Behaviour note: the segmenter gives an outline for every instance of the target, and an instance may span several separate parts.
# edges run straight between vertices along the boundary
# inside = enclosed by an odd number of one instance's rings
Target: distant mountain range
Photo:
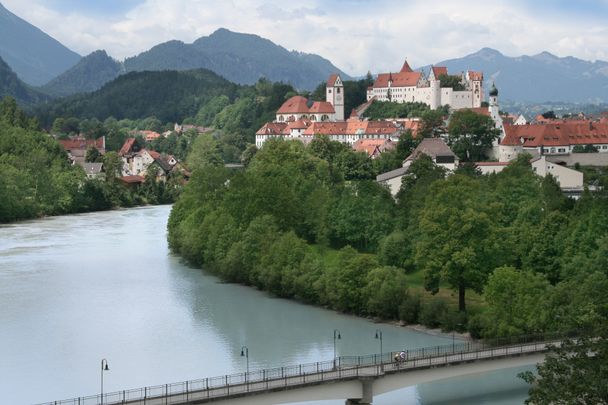
[[[496,50],[489,48],[484,48],[477,52],[458,59],[453,59],[437,62],[436,66],[446,66],[451,73],[469,70],[478,70],[484,73],[486,93],[494,81],[499,91],[499,99],[531,103],[542,103],[548,101],[560,101],[582,103],[589,103],[608,102],[608,62],[602,61],[591,62],[572,57],[558,57],[547,52],[531,56],[508,57]]]
[[[31,85],[42,85],[64,72],[80,60],[80,56],[37,28],[13,14],[0,4],[0,56],[23,81]]]

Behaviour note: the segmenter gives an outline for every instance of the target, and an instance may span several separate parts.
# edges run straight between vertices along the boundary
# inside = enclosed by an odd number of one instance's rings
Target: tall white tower
[[[491,88],[489,92],[489,112],[491,117],[495,123],[497,129],[503,127],[502,118],[500,117],[498,101],[498,91],[493,83]]]
[[[344,86],[342,80],[338,74],[331,74],[327,82],[326,89],[326,101],[332,104],[334,108],[335,112],[335,117],[336,121],[344,121]]]

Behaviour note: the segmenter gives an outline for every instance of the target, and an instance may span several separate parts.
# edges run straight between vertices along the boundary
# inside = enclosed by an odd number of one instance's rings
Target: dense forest
[[[116,152],[111,152],[102,157],[106,172],[105,180],[88,179],[83,169],[77,165],[71,165],[66,153],[57,141],[47,134],[40,132],[36,118],[30,118],[19,110],[14,99],[6,98],[0,102],[0,202],[0,223],[51,215],[56,215],[109,209],[120,206],[124,207],[152,203],[165,203],[172,202],[180,191],[179,182],[170,180],[167,184],[151,181],[138,189],[130,189],[121,184],[115,176],[121,166],[120,159]]]
[[[199,158],[191,181],[175,205],[169,221],[169,246],[194,264],[209,269],[225,279],[255,286],[282,297],[289,297],[355,314],[449,329],[468,329],[473,336],[491,337],[557,330],[588,328],[607,317],[608,299],[601,291],[608,290],[608,234],[608,201],[605,194],[586,194],[577,203],[563,196],[554,178],[535,176],[525,155],[498,174],[483,177],[467,166],[449,176],[424,155],[411,166],[395,201],[386,188],[349,169],[342,145],[318,137],[308,147],[298,142],[272,141],[254,155],[244,172],[227,172],[209,153]],[[404,137],[400,143],[404,154],[408,140]],[[205,151],[217,149],[211,142],[206,144]]]

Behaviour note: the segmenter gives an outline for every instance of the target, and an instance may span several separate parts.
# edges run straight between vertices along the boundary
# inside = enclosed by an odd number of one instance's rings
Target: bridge
[[[394,352],[362,356],[344,356],[328,361],[257,370],[249,372],[121,391],[90,396],[45,403],[39,405],[185,405],[218,402],[224,405],[260,405],[347,398],[346,405],[359,404],[372,404],[373,396],[412,385],[463,375],[480,373],[542,362],[550,346],[559,346],[564,336],[544,336],[519,337],[483,342],[469,342],[404,351],[405,361],[394,362]]]

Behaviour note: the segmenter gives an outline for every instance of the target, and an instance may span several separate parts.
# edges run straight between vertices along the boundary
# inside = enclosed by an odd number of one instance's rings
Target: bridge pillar
[[[359,380],[362,385],[362,398],[348,399],[346,400],[345,405],[372,405],[373,399],[373,386],[374,378],[365,378]]]

